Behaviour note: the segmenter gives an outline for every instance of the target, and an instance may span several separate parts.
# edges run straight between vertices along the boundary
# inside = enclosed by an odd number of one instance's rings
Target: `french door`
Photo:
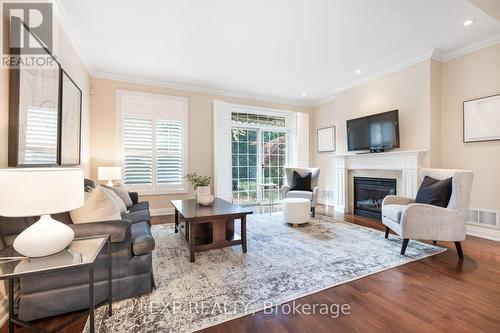
[[[244,205],[256,204],[258,199],[266,201],[271,199],[275,202],[281,199],[279,190],[284,182],[284,169],[287,159],[287,131],[277,130],[242,128],[234,128],[231,130],[232,142],[232,182],[233,202]],[[261,184],[272,184],[277,185],[273,190],[268,187],[259,186]]]

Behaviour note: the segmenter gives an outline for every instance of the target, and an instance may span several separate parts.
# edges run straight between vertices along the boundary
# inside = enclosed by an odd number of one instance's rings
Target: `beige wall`
[[[437,66],[429,60],[417,64],[401,70],[348,89],[337,94],[334,101],[317,107],[312,111],[311,132],[311,141],[316,142],[316,129],[330,125],[336,125],[337,137],[336,153],[317,154],[315,146],[312,152],[312,164],[321,168],[320,186],[322,190],[334,190],[335,176],[335,154],[343,154],[347,152],[346,120],[377,113],[398,109],[400,122],[400,150],[432,150],[440,142],[435,137],[431,138],[430,132],[431,112],[436,119],[436,105],[438,98],[434,96],[434,105],[431,109],[431,90],[435,93],[436,81],[440,76],[434,75],[434,86],[431,86],[431,66]],[[425,164],[429,163],[430,157],[426,158]]]
[[[85,169],[88,175],[88,162],[89,158],[88,149],[88,133],[90,77],[83,63],[80,59],[73,46],[60,26],[58,28],[57,46],[54,48],[56,57],[71,78],[75,81],[82,91],[82,165]],[[8,104],[9,98],[9,74],[8,70],[2,69],[0,72],[0,161],[0,167],[6,167],[8,164],[8,116],[9,108]]]
[[[94,93],[91,97],[90,136],[91,166],[91,177],[97,180],[97,166],[119,165],[120,161],[118,156],[117,145],[116,91],[120,89],[187,97],[189,101],[189,138],[188,159],[189,171],[205,175],[213,176],[213,101],[216,99],[239,104],[288,110],[310,112],[307,108],[236,98],[179,90],[111,80],[92,78],[91,85]],[[160,209],[170,207],[169,200],[173,198],[177,199],[194,197],[191,190],[189,194],[181,195],[166,195],[144,196],[140,199],[149,201],[152,209]]]
[[[346,120],[354,118],[396,109],[399,109],[400,145],[402,150],[419,149],[429,149],[429,136],[430,130],[428,125],[429,121],[430,71],[430,61],[425,61],[420,63],[341,92],[335,96],[335,122],[337,126],[337,153],[347,153]]]
[[[442,148],[441,162],[443,167],[448,168],[470,169],[474,171],[474,178],[471,201],[471,206],[481,208],[500,209],[500,141],[469,143],[463,143],[463,101],[487,96],[500,93],[500,43],[488,48],[469,54],[442,64],[442,79],[441,83],[442,99],[442,130],[441,134]]]
[[[334,162],[334,154],[329,152],[323,153],[317,153],[317,131],[318,129],[335,125],[335,121],[334,117],[335,111],[335,101],[329,102],[313,108],[311,117],[310,118],[310,142],[311,162],[311,166],[320,168],[319,186],[321,190],[333,190],[334,188],[333,168]],[[322,196],[322,192],[320,192],[320,196]]]

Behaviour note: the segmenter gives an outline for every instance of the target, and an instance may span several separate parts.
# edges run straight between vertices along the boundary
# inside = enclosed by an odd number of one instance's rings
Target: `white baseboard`
[[[491,240],[500,242],[500,230],[496,229],[487,228],[473,225],[467,225],[466,230],[466,234],[472,236],[483,238]]]
[[[333,208],[334,204],[333,200],[330,200],[322,198],[318,198],[317,202],[324,205],[328,206],[332,206]]]
[[[174,214],[175,210],[174,208],[159,208],[155,209],[150,209],[150,215],[153,216],[170,215]]]

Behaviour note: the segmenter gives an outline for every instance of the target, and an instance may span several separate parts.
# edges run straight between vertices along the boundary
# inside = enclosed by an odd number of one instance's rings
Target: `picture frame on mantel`
[[[496,141],[500,140],[500,118],[500,94],[484,97],[463,102],[463,142],[467,143],[489,141]]]
[[[321,128],[317,130],[317,149],[318,153],[322,153],[335,152],[336,150],[336,129],[334,125],[329,127]]]

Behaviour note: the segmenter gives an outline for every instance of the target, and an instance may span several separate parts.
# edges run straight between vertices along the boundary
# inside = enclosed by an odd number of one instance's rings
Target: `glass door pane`
[[[257,204],[257,169],[258,130],[236,129],[231,129],[232,143],[232,180],[233,202],[237,204]]]
[[[261,131],[261,159],[262,183],[272,183],[277,185],[277,188],[273,189],[267,189],[263,190],[262,197],[264,201],[268,201],[272,195],[273,202],[281,200],[281,193],[280,189],[284,182],[284,168],[286,160],[286,132],[278,131]]]

